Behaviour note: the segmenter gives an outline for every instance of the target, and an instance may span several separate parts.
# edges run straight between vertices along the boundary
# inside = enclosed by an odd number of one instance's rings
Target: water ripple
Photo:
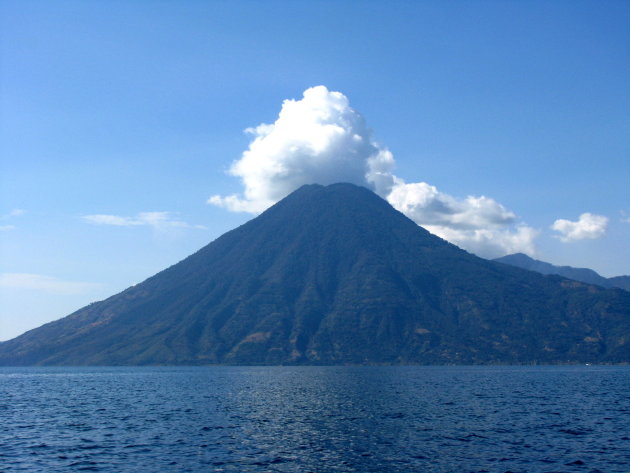
[[[630,415],[630,367],[231,367],[202,368],[0,368],[0,470],[4,472],[69,472],[76,471],[123,472],[317,472],[370,472],[487,473],[586,472],[627,473],[630,462]]]

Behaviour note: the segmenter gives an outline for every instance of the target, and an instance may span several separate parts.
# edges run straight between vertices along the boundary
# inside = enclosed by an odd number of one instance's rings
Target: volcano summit
[[[369,190],[349,184],[305,185],[254,219],[229,232],[182,261],[123,292],[0,344],[0,365],[64,365],[229,364],[504,363],[630,362],[630,292],[594,286],[554,276],[547,276],[476,257],[425,231]]]

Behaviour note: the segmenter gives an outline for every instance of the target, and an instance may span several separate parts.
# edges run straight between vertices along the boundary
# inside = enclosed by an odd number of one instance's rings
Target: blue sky
[[[469,217],[474,204],[495,213],[465,231],[481,232],[490,224],[490,239],[529,229],[528,244],[537,258],[553,263],[593,268],[606,276],[630,274],[630,87],[630,4],[626,2],[480,2],[288,1],[251,2],[37,1],[0,1],[0,341],[116,293],[178,261],[254,215],[207,203],[211,196],[243,195],[248,168],[238,177],[227,173],[262,134],[243,133],[246,128],[273,123],[279,137],[289,140],[277,120],[285,99],[295,100],[297,113],[309,114],[304,91],[323,84],[313,106],[330,106],[337,90],[346,101],[340,114],[359,112],[367,125],[355,124],[375,149],[389,151],[396,162],[389,175],[405,181],[398,196],[381,193],[415,220],[481,254],[463,229],[409,202],[435,190],[431,202],[447,203],[460,220]],[[266,191],[276,191],[278,180],[264,181]]]

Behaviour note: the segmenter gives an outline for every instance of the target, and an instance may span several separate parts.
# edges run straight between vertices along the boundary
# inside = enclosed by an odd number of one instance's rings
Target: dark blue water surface
[[[57,472],[90,471],[113,472],[531,472],[587,472],[626,473],[630,471],[630,367],[579,367],[155,367],[127,368],[0,368],[0,471]]]

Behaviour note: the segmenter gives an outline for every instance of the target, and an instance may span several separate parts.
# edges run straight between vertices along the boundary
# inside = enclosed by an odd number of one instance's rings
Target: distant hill
[[[624,289],[628,291],[630,291],[630,276],[626,275],[621,275],[623,276],[619,276],[608,278],[608,280],[612,287],[616,287]]]
[[[419,364],[630,362],[630,293],[537,273],[479,258],[427,232],[367,189],[346,183],[328,186],[310,185],[299,189],[254,219],[226,234],[179,263],[114,296],[0,344],[0,365],[133,365],[156,364],[320,364],[415,363]]]
[[[585,268],[576,268],[569,266],[557,266],[541,261],[532,258],[522,253],[517,253],[495,259],[495,261],[533,271],[543,274],[556,274],[570,279],[609,288],[616,287],[630,291],[630,276],[620,276],[609,278],[603,277],[593,270]]]

